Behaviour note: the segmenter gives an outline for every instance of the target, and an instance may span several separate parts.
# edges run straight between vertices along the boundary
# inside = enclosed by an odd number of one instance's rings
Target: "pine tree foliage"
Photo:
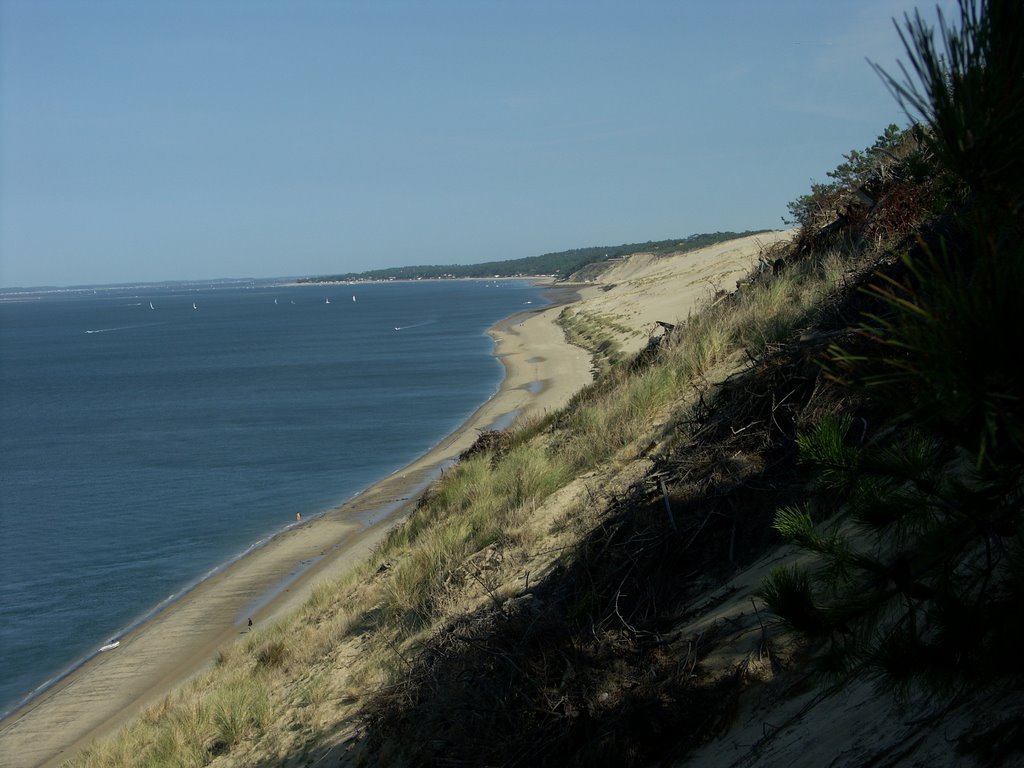
[[[1012,584],[1021,565],[1019,504],[1006,497],[965,459],[965,455],[916,430],[889,433],[891,438],[872,445],[835,444],[834,435],[842,423],[825,422],[802,440],[801,456],[822,486],[824,511],[831,514],[827,523],[817,525],[808,507],[787,507],[776,513],[775,528],[814,559],[817,566],[781,568],[772,573],[760,594],[774,611],[798,632],[831,641],[824,667],[832,675],[847,676],[867,671],[902,690],[913,681],[953,685],[970,676],[1000,676],[1003,664],[992,668],[991,646],[1013,642],[1021,623],[1016,609],[1023,594]],[[1012,526],[998,526],[1011,505],[1017,507]],[[913,666],[894,666],[894,659],[914,656]],[[964,633],[961,621],[968,621],[972,630]],[[843,501],[828,507],[829,498]]]
[[[988,204],[1009,206],[1009,212],[1021,214],[1021,184],[1024,177],[1024,49],[1019,38],[1024,25],[1024,5],[1017,0],[959,0],[959,28],[945,20],[940,8],[938,37],[917,11],[904,17],[903,27],[897,26],[910,65],[900,65],[902,79],[892,76],[877,65],[873,66],[895,97],[912,118],[921,117],[929,127],[929,140],[940,163],[964,182],[974,194],[984,196]]]
[[[787,204],[788,218],[783,216],[783,222],[789,225],[812,226],[823,217],[830,219],[837,209],[845,205],[856,189],[866,184],[881,163],[899,153],[906,140],[906,131],[902,130],[895,124],[890,124],[871,145],[862,150],[854,149],[844,154],[842,162],[826,174],[832,180],[828,182],[812,182],[810,192]]]
[[[775,570],[760,594],[781,619],[807,636],[825,640],[822,669],[837,680],[867,673],[903,694],[918,686],[941,690],[1024,678],[1024,668],[1017,647],[1024,624],[1024,383],[1018,356],[1024,348],[1024,323],[1020,319],[1024,289],[1024,224],[1021,220],[1024,49],[1014,37],[1024,28],[1024,3],[961,0],[959,30],[940,18],[939,43],[918,14],[905,18],[901,33],[911,63],[901,82],[882,74],[901,104],[926,120],[935,163],[964,193],[947,213],[939,234],[902,255],[901,269],[879,275],[869,291],[878,308],[858,326],[861,342],[853,350],[836,344],[824,363],[832,381],[860,392],[886,422],[871,429],[847,416],[823,422],[798,440],[801,458],[821,492],[806,508],[779,510],[774,527],[809,555],[813,565]]]

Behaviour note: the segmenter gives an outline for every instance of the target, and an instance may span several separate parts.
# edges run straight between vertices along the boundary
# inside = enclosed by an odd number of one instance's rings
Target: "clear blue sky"
[[[869,145],[888,123],[907,121],[865,59],[893,70],[904,53],[891,20],[916,6],[905,0],[723,0],[719,2],[398,1],[0,0],[0,286],[329,274],[394,265],[502,260],[579,247],[661,239],[711,231],[781,227],[787,204],[841,161],[842,152]]]

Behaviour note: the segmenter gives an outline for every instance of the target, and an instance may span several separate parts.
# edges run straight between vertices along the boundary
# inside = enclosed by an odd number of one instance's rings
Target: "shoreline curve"
[[[373,551],[393,525],[404,519],[427,486],[486,430],[504,428],[523,415],[557,410],[591,380],[590,354],[569,344],[555,321],[563,306],[580,299],[576,286],[552,286],[553,281],[532,281],[546,288],[551,303],[518,313],[497,322],[488,332],[495,342],[493,353],[503,365],[505,375],[496,393],[477,408],[468,420],[414,461],[321,515],[289,526],[258,544],[115,636],[120,645],[104,653],[94,652],[0,720],[0,753],[9,767],[58,765],[94,739],[107,735],[214,662],[217,652],[248,632],[248,621],[264,624],[299,608],[320,582],[340,577]]]

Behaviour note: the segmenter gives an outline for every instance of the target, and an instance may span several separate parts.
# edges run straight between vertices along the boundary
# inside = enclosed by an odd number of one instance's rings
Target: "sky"
[[[893,72],[906,57],[892,20],[923,5],[903,0],[536,1],[304,0],[0,0],[0,286],[77,285],[173,280],[321,275],[413,264],[463,264],[510,259],[575,248],[675,238],[703,232],[782,228],[787,204],[841,162],[843,153],[870,145],[889,123],[909,121],[867,61]]]

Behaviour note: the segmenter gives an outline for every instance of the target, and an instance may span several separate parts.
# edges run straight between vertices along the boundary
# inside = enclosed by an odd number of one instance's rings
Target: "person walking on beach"
[[[252,625],[253,627],[253,622],[251,618],[249,618],[248,621],[248,626],[251,631]]]

